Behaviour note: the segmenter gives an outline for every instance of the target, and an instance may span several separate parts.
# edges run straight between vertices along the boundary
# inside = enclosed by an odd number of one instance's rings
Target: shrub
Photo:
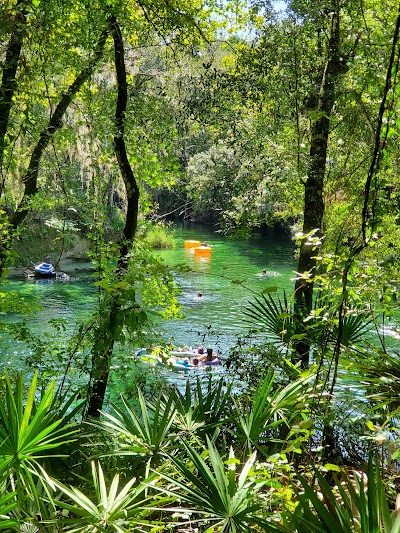
[[[176,244],[175,237],[171,228],[167,225],[162,223],[158,223],[155,225],[153,225],[148,228],[145,235],[144,242],[151,248],[164,249],[168,249],[175,248]]]

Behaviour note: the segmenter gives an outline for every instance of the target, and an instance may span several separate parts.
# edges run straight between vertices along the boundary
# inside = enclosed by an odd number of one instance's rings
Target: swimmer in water
[[[215,359],[217,359],[217,357],[212,348],[207,348],[206,353],[198,358],[199,362],[211,362]]]
[[[265,269],[263,269],[261,273],[256,274],[257,276],[262,277],[283,277],[281,276],[283,275],[278,272],[272,271],[268,271]]]

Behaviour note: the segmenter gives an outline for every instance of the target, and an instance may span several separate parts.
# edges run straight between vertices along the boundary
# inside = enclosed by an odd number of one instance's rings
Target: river
[[[184,315],[183,319],[160,322],[159,328],[165,341],[172,341],[178,345],[197,346],[200,342],[220,353],[224,359],[238,336],[248,330],[243,313],[245,304],[268,287],[276,287],[280,293],[285,289],[291,292],[296,264],[294,256],[294,245],[288,233],[271,230],[245,241],[226,237],[203,226],[187,224],[176,229],[176,248],[154,252],[168,264],[175,274],[175,278],[181,287],[181,293],[178,297]],[[61,268],[74,278],[70,282],[62,282],[51,280],[27,280],[22,277],[11,276],[4,290],[17,292],[30,307],[40,306],[30,317],[23,317],[16,313],[3,317],[3,321],[19,325],[24,318],[30,330],[43,345],[44,361],[43,367],[48,378],[58,375],[66,364],[62,354],[63,347],[80,322],[88,318],[95,308],[98,296],[98,288],[94,285],[90,264],[62,263]],[[25,364],[34,352],[31,344],[16,341],[2,331],[0,339],[0,365],[30,374],[32,369]],[[112,381],[117,391],[123,391],[131,381],[129,361],[124,363],[130,349],[122,347],[116,358]],[[207,241],[212,249],[210,258],[198,258],[191,252],[184,249],[185,240]],[[399,336],[397,324],[389,323],[385,327],[386,343],[397,345]],[[186,374],[162,370],[163,377],[181,387],[186,383]],[[88,381],[84,370],[75,370],[69,374],[72,382],[84,384]],[[221,374],[223,367],[207,367],[204,371]],[[63,325],[56,334],[53,325],[59,319],[64,320]],[[176,266],[182,264],[186,267],[184,272]],[[267,277],[260,275],[264,268],[268,273]],[[197,293],[202,293],[202,298],[197,298]],[[372,334],[371,341],[377,336]]]
[[[177,247],[172,250],[167,250],[157,253],[172,267],[183,262],[191,269],[183,274],[175,276],[183,291],[179,299],[185,316],[184,320],[172,320],[165,324],[163,329],[167,338],[171,338],[177,344],[186,344],[194,346],[201,342],[218,350],[224,354],[235,341],[237,334],[243,333],[248,327],[244,321],[243,308],[256,294],[260,294],[266,287],[276,287],[280,290],[293,288],[293,272],[295,268],[294,245],[288,233],[270,230],[261,236],[255,236],[247,241],[228,238],[210,231],[205,227],[188,225],[177,232]],[[184,250],[184,241],[193,239],[207,242],[212,249],[210,258],[196,257],[193,252]],[[267,270],[268,276],[260,275],[263,270]],[[197,298],[198,293],[202,293],[201,299]]]
[[[203,226],[187,224],[176,229],[176,249],[156,251],[176,274],[176,280],[183,290],[178,298],[185,316],[181,319],[165,321],[159,326],[166,341],[172,341],[176,344],[196,346],[201,342],[206,346],[211,346],[225,356],[239,334],[245,332],[248,327],[243,318],[243,307],[255,294],[259,294],[267,287],[276,286],[279,290],[293,287],[293,272],[295,268],[294,245],[288,233],[271,230],[245,241],[226,237]],[[82,320],[89,316],[97,301],[98,291],[94,284],[87,264],[64,263],[59,267],[73,277],[73,281],[65,282],[50,280],[28,280],[11,276],[5,290],[17,292],[31,306],[41,306],[32,316],[25,319],[32,332],[46,344],[46,335],[49,335],[49,344],[56,339],[56,346],[61,347]],[[0,365],[30,372],[26,365],[27,358],[32,355],[32,349],[23,342],[17,342],[3,333],[0,342]],[[213,249],[210,258],[197,258],[192,252],[184,250],[184,241],[194,239],[208,242]],[[4,319],[18,325],[23,318],[17,314],[11,314]],[[52,324],[62,318],[65,324],[55,336]],[[186,264],[186,271],[182,273],[176,266]],[[260,275],[263,269],[267,270],[268,276]],[[59,367],[54,359],[54,372]],[[197,293],[203,293],[199,299]],[[172,376],[172,381],[179,378]]]

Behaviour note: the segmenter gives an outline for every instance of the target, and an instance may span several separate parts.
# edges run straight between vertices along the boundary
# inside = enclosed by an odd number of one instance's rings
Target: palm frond
[[[217,384],[210,379],[205,387],[199,379],[197,379],[194,391],[192,391],[188,380],[186,386],[184,394],[177,389],[173,390],[170,396],[176,409],[176,419],[173,426],[177,434],[182,432],[203,437],[212,433],[216,427],[224,423],[229,416],[230,396],[232,384],[225,385],[222,379]]]
[[[119,441],[117,455],[139,455],[147,458],[145,475],[148,475],[150,466],[160,461],[164,453],[171,448],[174,438],[174,434],[171,428],[175,420],[176,414],[172,396],[164,403],[162,394],[159,396],[155,404],[146,401],[142,392],[138,389],[138,395],[140,410],[140,415],[136,414],[123,397],[123,409],[113,405],[114,414],[103,412],[104,419],[96,422],[91,422],[92,425],[107,432]]]
[[[265,442],[273,443],[280,441],[273,430],[282,423],[288,423],[294,413],[299,414],[299,406],[306,405],[309,389],[316,378],[311,370],[283,388],[273,389],[275,374],[269,372],[259,383],[255,391],[248,395],[245,409],[234,399],[235,412],[231,415],[235,431],[235,435],[239,442],[245,444],[249,453],[255,448],[264,454],[269,453],[265,449]]]
[[[391,513],[380,472],[378,460],[370,455],[366,474],[356,474],[352,477],[348,474],[343,473],[343,479],[334,489],[330,486],[321,471],[314,469],[318,485],[318,489],[310,485],[308,481],[301,475],[296,476],[302,487],[302,491],[295,487],[299,504],[296,511],[288,521],[288,526],[298,533],[324,532],[329,533],[352,533],[356,531],[363,533],[400,533],[400,517],[397,511]]]
[[[75,435],[78,431],[78,425],[71,422],[68,417],[64,418],[65,410],[54,409],[54,382],[50,384],[44,392],[41,398],[37,400],[37,371],[33,377],[25,399],[25,387],[22,374],[18,374],[13,385],[7,373],[5,375],[5,381],[4,402],[0,402],[0,455],[3,459],[0,468],[0,475],[15,477],[18,481],[18,491],[23,491],[35,494],[36,479],[40,478],[48,482],[48,477],[43,467],[44,458],[56,457],[55,450],[77,439]]]
[[[148,509],[156,505],[144,496],[148,485],[153,479],[154,475],[144,483],[135,485],[136,479],[132,479],[120,487],[120,475],[116,474],[109,485],[107,482],[100,464],[92,463],[92,480],[95,494],[89,496],[76,487],[68,487],[56,481],[55,486],[67,497],[67,501],[61,500],[57,502],[60,507],[70,512],[71,519],[67,516],[58,521],[66,526],[68,531],[93,533],[110,532],[120,533],[129,531],[138,526],[150,526],[149,522],[145,519]]]
[[[356,345],[365,340],[365,336],[370,332],[373,326],[373,322],[363,313],[357,313],[353,310],[350,310],[343,318],[341,341],[342,346],[348,347],[354,345]],[[339,330],[338,325],[335,325],[332,330],[331,336],[333,341],[337,340]]]
[[[188,505],[187,510],[181,507],[168,510],[196,514],[202,516],[197,521],[216,528],[220,531],[243,533],[250,531],[258,531],[258,526],[262,524],[261,531],[276,531],[275,527],[268,528],[267,512],[262,502],[261,491],[264,482],[258,482],[250,475],[255,459],[255,453],[250,457],[242,467],[241,472],[237,473],[237,466],[239,462],[231,451],[226,463],[208,438],[208,459],[210,464],[190,446],[184,443],[185,452],[190,462],[188,466],[181,458],[169,456],[171,463],[175,466],[178,475],[171,475],[160,472],[160,476],[167,481],[167,485],[161,485],[155,488],[160,491],[167,494]],[[192,525],[195,521],[192,517],[191,521]]]

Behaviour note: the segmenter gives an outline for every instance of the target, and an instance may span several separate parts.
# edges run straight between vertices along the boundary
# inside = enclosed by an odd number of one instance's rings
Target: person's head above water
[[[207,360],[210,361],[213,359],[213,352],[212,348],[207,348]]]

